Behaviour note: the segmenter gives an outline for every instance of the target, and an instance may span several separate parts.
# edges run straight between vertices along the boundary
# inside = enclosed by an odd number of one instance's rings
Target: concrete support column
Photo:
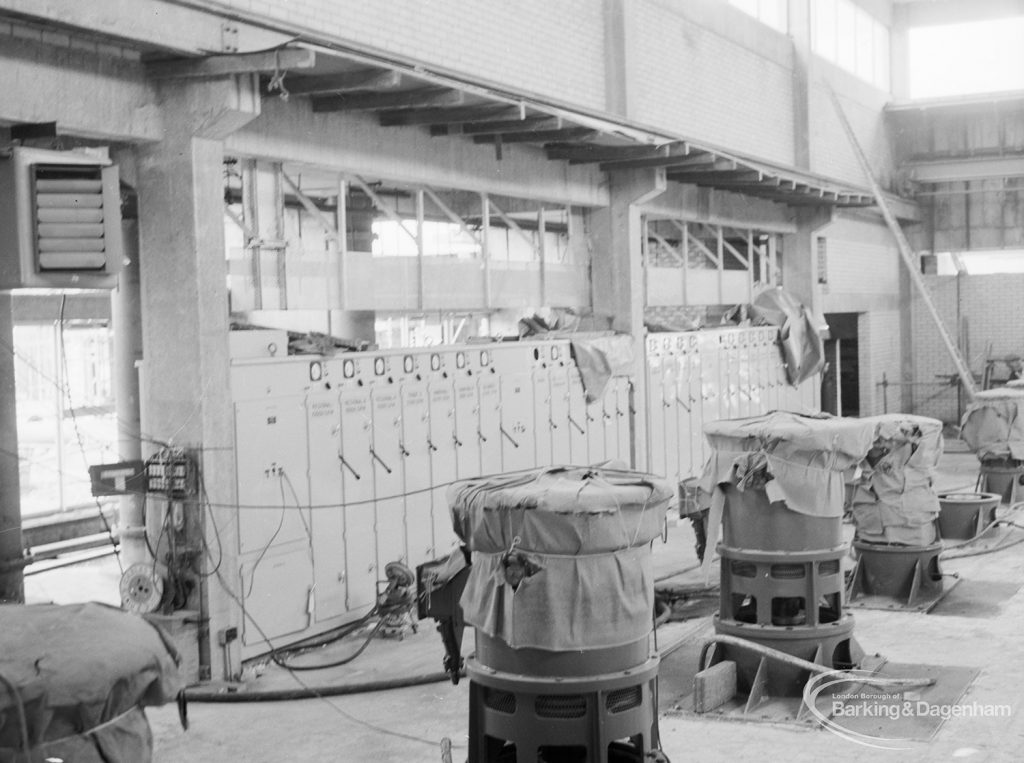
[[[224,235],[223,138],[259,114],[259,97],[255,77],[188,84],[168,83],[160,92],[165,123],[164,141],[138,149],[141,298],[143,321],[142,428],[152,439],[198,450],[208,508],[204,516],[208,551],[201,564],[208,569],[219,563],[219,573],[204,580],[196,597],[200,612],[200,662],[210,665],[210,635],[226,627],[242,626],[236,571],[237,539],[233,446],[233,417],[229,385],[228,329],[229,322]],[[219,527],[219,544],[215,537],[211,522]]]
[[[14,357],[12,298],[10,293],[0,293],[0,604],[24,603],[23,569],[24,565],[21,514]]]
[[[788,7],[789,31],[794,53],[792,78],[793,88],[793,117],[794,163],[796,167],[806,170],[811,169],[810,125],[811,115],[810,92],[813,70],[813,61],[811,53],[811,35],[810,0],[789,0]]]
[[[593,300],[595,312],[612,315],[612,329],[632,335],[634,341],[633,404],[634,444],[633,467],[647,468],[645,363],[644,350],[645,335],[644,320],[645,297],[642,228],[642,205],[664,193],[667,187],[664,169],[613,172],[610,176],[610,205],[592,213],[594,247],[595,251],[592,263]]]
[[[823,314],[822,293],[818,278],[817,237],[822,234],[822,229],[833,221],[833,209],[829,207],[815,208],[797,208],[793,219],[797,226],[796,233],[784,234],[782,249],[782,268],[784,288],[791,293],[808,308],[819,314]]]
[[[605,62],[605,111],[625,118],[629,115],[628,70],[628,16],[625,6],[629,0],[604,0]]]

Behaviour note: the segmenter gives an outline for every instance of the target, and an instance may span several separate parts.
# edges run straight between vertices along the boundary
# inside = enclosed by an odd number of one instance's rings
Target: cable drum
[[[154,565],[150,563],[138,563],[130,566],[123,574],[120,581],[119,588],[123,609],[138,614],[146,614],[154,612],[159,608],[163,600],[165,591],[165,576],[166,572],[161,565]]]

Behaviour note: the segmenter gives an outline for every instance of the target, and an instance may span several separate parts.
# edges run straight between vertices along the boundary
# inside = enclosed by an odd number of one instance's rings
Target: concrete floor
[[[946,719],[931,740],[907,743],[911,749],[892,752],[855,744],[809,724],[750,722],[697,717],[669,709],[659,717],[663,748],[672,761],[855,760],[866,758],[900,761],[1016,761],[1024,758],[1024,648],[1021,644],[1024,625],[1024,548],[1022,544],[991,554],[951,559],[943,562],[943,571],[982,588],[1018,589],[988,617],[944,616],[877,610],[855,609],[856,637],[868,653],[879,653],[892,662],[971,667],[980,671],[963,696],[963,701],[1012,705],[1010,717]],[[155,763],[198,761],[376,761],[400,763],[442,760],[441,739],[448,737],[453,743],[452,761],[466,760],[468,686],[464,680],[458,687],[445,682],[416,687],[309,700],[236,704],[189,704],[190,730],[182,731],[173,706],[147,710],[155,734]],[[431,622],[403,641],[375,641],[352,665],[324,676],[305,672],[296,678],[272,667],[254,683],[257,689],[304,685],[322,686],[439,669],[443,651]],[[28,578],[26,586],[30,601],[117,600],[117,573],[111,559]],[[655,542],[656,571],[661,578],[693,564],[692,535],[687,523],[672,527],[667,543]],[[954,451],[943,456],[937,488],[940,492],[973,487],[978,465],[973,455]],[[692,646],[706,629],[708,618],[665,625],[658,633],[659,647]],[[1024,532],[1013,530],[1007,539],[1024,538]],[[673,698],[662,696],[662,707],[671,706]]]

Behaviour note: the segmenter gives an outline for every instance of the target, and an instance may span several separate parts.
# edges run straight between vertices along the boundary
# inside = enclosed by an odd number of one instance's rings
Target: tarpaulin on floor
[[[0,606],[0,760],[60,760],[78,763],[143,763],[152,757],[152,735],[143,708],[173,701],[183,686],[177,670],[178,653],[161,630],[140,617],[98,603],[66,605]],[[30,759],[21,752],[26,744],[33,751]]]
[[[898,543],[910,546],[923,546],[934,542],[937,536],[935,524],[940,508],[938,497],[933,488],[934,474],[943,450],[942,423],[935,419],[905,414],[891,414],[862,419],[876,427],[875,441],[862,465],[861,475],[851,486],[850,505],[859,540],[874,543]]]
[[[1002,388],[978,392],[966,410],[961,422],[961,437],[977,455],[980,460],[1011,458],[1017,460],[1024,460],[1024,410],[1024,390],[1016,388]]]
[[[466,622],[513,647],[555,650],[604,648],[632,643],[650,632],[654,592],[649,543],[662,532],[666,509],[675,492],[667,481],[637,472],[591,467],[555,467],[458,482],[447,491],[455,531],[473,553],[473,563],[461,602]]]
[[[868,453],[875,439],[875,426],[860,419],[808,416],[776,410],[762,416],[709,422],[704,425],[704,432],[712,450],[701,479],[701,488],[709,494],[718,486],[728,484],[740,490],[750,487],[763,488],[771,502],[782,501],[793,511],[812,516],[840,516],[843,510],[846,476],[851,475]]]

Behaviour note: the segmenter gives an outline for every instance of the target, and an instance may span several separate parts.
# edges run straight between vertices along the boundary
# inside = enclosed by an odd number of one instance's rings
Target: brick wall
[[[791,61],[779,61],[762,55],[716,29],[699,24],[686,15],[680,2],[677,7],[660,0],[646,0],[634,3],[636,37],[632,50],[630,97],[633,118],[704,142],[780,163],[792,164],[794,156],[793,129],[793,99]],[[722,13],[733,12],[739,25],[757,24],[734,9],[724,8]],[[765,35],[776,34],[764,26],[760,31]]]
[[[326,36],[483,80],[508,86],[593,109],[603,109],[605,100],[603,3],[593,0],[517,0],[513,2],[469,0],[363,0],[209,0],[210,7],[260,15]]]
[[[858,321],[859,344],[858,348],[860,411],[861,416],[877,415],[886,412],[906,412],[902,388],[897,383],[884,388],[879,384],[885,380],[898,383],[901,377],[900,320],[899,310],[885,311],[870,311],[861,314]]]
[[[925,281],[948,330],[955,336],[961,332],[966,340],[966,360],[977,379],[984,373],[986,357],[998,358],[1013,354],[1024,355],[1024,324],[1019,317],[1021,296],[1024,292],[1024,274],[957,276],[925,276]],[[955,373],[955,367],[923,302],[915,293],[911,300],[913,343],[913,380],[919,384],[934,384],[937,376],[948,377]],[[954,423],[962,411],[958,410],[955,387],[944,391],[938,387],[915,387],[915,411]],[[999,363],[995,368],[995,376],[1005,378],[1006,367]],[[957,332],[958,316],[961,331]]]
[[[828,227],[825,232],[827,259],[827,284],[823,289],[825,295],[823,302],[825,311],[838,312],[836,303],[841,296],[856,295],[865,295],[898,297],[900,289],[899,276],[900,261],[899,254],[891,235],[884,225],[852,220],[842,220]]]
[[[889,188],[891,181],[892,152],[882,112],[886,99],[885,94],[871,88],[854,77],[823,61],[818,61],[817,68],[823,77],[810,88],[809,100],[811,113],[810,138],[811,171],[867,188],[868,181],[844,130],[829,91],[835,89],[844,112],[872,168],[876,180],[885,188]]]
[[[604,2],[600,0],[516,0],[377,0],[373,3],[337,0],[205,0],[212,9],[252,15],[366,49],[423,64],[475,80],[597,111],[606,111],[606,65],[611,51],[605,40]],[[792,41],[722,1],[630,0],[626,5],[626,51],[628,116],[637,122],[729,150],[785,165],[795,162]],[[863,185],[863,176],[841,130],[823,82],[827,80],[842,94],[849,118],[885,182],[889,157],[880,111],[885,97],[855,78],[820,60],[813,68],[810,101],[811,171]]]

